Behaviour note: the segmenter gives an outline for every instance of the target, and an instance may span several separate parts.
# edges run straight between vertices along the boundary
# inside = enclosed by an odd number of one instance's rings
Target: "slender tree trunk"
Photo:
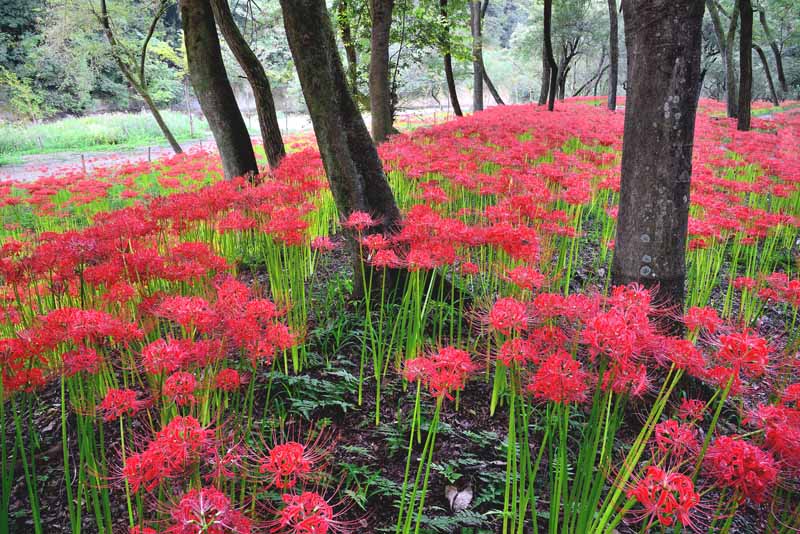
[[[383,143],[393,131],[390,77],[389,76],[389,46],[394,0],[370,0],[371,16],[371,49],[369,79],[371,110],[372,134],[375,143]]]
[[[547,104],[550,82],[550,64],[548,59],[546,47],[542,46],[542,79],[538,104],[541,106]]]
[[[259,173],[250,138],[225,70],[212,9],[209,0],[180,0],[180,7],[188,65],[193,88],[216,142],[221,158],[225,179],[231,179],[238,176],[252,176]]]
[[[735,48],[735,41],[740,11],[738,0],[734,0],[734,5],[730,19],[727,37],[727,43],[725,55],[727,99],[727,113],[729,118],[734,118],[738,116],[738,81],[734,56]]]
[[[616,0],[608,0],[608,5],[610,25],[609,39],[610,55],[610,61],[608,83],[609,85],[607,106],[610,111],[615,111],[616,107],[617,95],[618,73],[619,57],[617,2]]]
[[[740,80],[738,114],[737,129],[741,131],[749,131],[750,127],[751,119],[752,81],[752,50],[753,12],[751,0],[738,0],[738,4],[740,9],[741,23],[740,40]]]
[[[349,0],[340,0],[338,4],[338,12],[337,21],[347,61],[347,76],[352,94],[357,99],[359,95],[358,88],[358,60],[356,48],[352,33],[349,6]]]
[[[489,76],[484,61],[483,54],[481,54],[481,69],[483,80],[497,105],[506,105]],[[489,0],[483,0],[481,11],[481,27],[483,27],[483,19],[485,19],[489,4]]]
[[[788,93],[788,85],[786,80],[782,58],[782,54],[777,42],[773,36],[767,22],[766,11],[762,6],[759,10],[759,17],[762,28],[769,42],[776,64],[776,69],[781,90],[783,94]]]
[[[490,92],[497,105],[505,105],[505,104],[501,96],[489,77],[485,69],[485,66],[482,65],[483,80]]]
[[[131,69],[122,58],[118,51],[120,47],[113,32],[105,0],[100,1],[100,13],[96,14],[104,31],[107,40],[111,49],[111,55],[126,80],[143,100],[148,108],[162,133],[176,154],[183,153],[182,149],[160,113],[147,88],[145,77],[145,62],[147,45],[154,30],[156,22],[163,14],[163,10],[159,10],[151,25],[151,29],[142,47],[141,54],[141,61],[138,80]]]
[[[287,37],[303,92],[310,114],[328,180],[340,215],[345,219],[354,211],[367,212],[380,221],[380,230],[392,231],[400,221],[400,214],[382,167],[376,148],[348,89],[325,0],[280,0]]]
[[[443,53],[445,74],[451,103],[456,116],[463,116],[462,110],[459,101],[454,77],[451,51],[450,26],[448,8],[448,0],[440,0],[440,11],[443,21],[443,43],[444,55]]]
[[[244,38],[235,22],[227,0],[210,0],[216,22],[228,45],[245,74],[253,90],[256,108],[265,151],[271,168],[275,170],[286,154],[269,81],[263,66]]]
[[[483,70],[482,47],[481,8],[481,0],[470,0],[471,29],[472,39],[473,71],[473,112],[484,110],[483,95]]]
[[[754,43],[753,48],[757,53],[761,62],[767,79],[771,100],[774,106],[780,106],[780,100],[774,84],[773,78],[771,74],[770,69],[766,55],[763,50],[759,45]]]
[[[545,53],[549,66],[550,82],[548,90],[548,110],[553,112],[557,95],[558,81],[558,66],[555,60],[552,45],[552,0],[544,0],[544,37]]]
[[[703,0],[623,0],[629,83],[626,101],[619,212],[611,281],[616,285],[637,282],[657,290],[656,301],[682,309],[686,268],[685,259],[695,119],[700,89]]]

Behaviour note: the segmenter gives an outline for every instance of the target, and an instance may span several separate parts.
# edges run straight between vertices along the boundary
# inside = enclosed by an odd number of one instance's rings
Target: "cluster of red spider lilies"
[[[71,532],[318,533],[349,529],[341,484],[331,460],[335,429],[307,421],[302,432],[270,409],[274,372],[304,374],[311,368],[309,326],[316,316],[311,282],[335,253],[346,253],[338,230],[356,236],[360,257],[372,267],[354,270],[367,290],[354,308],[360,317],[358,361],[357,401],[376,423],[391,424],[399,408],[380,403],[385,384],[402,382],[411,423],[394,525],[369,525],[404,533],[424,531],[431,478],[442,412],[461,409],[461,392],[479,380],[490,383],[490,412],[508,426],[500,458],[506,468],[502,501],[481,504],[488,525],[503,532],[612,532],[619,529],[730,532],[742,516],[774,533],[800,529],[800,363],[795,325],[800,299],[796,246],[800,214],[800,113],[789,111],[754,121],[754,132],[737,133],[715,103],[703,102],[698,120],[689,232],[687,310],[662,309],[641,287],[608,287],[620,174],[622,117],[575,98],[550,114],[534,106],[508,106],[398,136],[379,148],[404,220],[394,235],[375,234],[372,214],[354,212],[340,221],[325,181],[319,155],[302,140],[282,165],[253,184],[244,180],[220,181],[216,155],[201,151],[149,163],[0,184],[2,308],[0,332],[1,453],[0,534],[13,533],[12,496],[25,494],[24,516],[37,534],[43,532],[41,434],[36,417],[57,397],[65,500]],[[662,329],[665,315],[686,324],[686,335],[678,338]],[[384,268],[407,273],[402,284],[387,286]]]

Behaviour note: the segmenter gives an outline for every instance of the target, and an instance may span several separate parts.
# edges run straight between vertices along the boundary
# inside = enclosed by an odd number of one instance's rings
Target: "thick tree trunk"
[[[483,95],[483,68],[482,47],[481,0],[470,0],[471,31],[472,39],[473,73],[473,112],[484,110]]]
[[[280,0],[282,8],[286,34],[313,125],[323,163],[338,211],[344,219],[354,211],[365,211],[381,221],[380,230],[391,231],[398,225],[400,215],[377,152],[368,131],[348,89],[343,68],[339,57],[329,16],[324,0]]]
[[[782,54],[777,42],[773,36],[767,22],[766,11],[762,6],[759,10],[759,17],[762,28],[769,42],[776,64],[776,69],[781,90],[784,95],[788,92],[788,85],[786,80],[782,58]]]
[[[737,129],[741,131],[749,131],[751,120],[752,80],[752,50],[753,12],[751,0],[738,0],[741,19],[740,44],[740,79],[738,113]]]
[[[771,100],[774,106],[780,106],[780,100],[775,87],[772,75],[771,74],[769,64],[766,55],[761,47],[754,43],[753,48],[757,53],[762,64],[768,84]]]
[[[658,302],[683,308],[686,245],[695,119],[700,88],[703,0],[623,0],[629,83],[626,101],[619,212],[611,281],[616,285],[638,282],[647,287],[657,287]]]
[[[253,90],[256,108],[265,151],[271,168],[276,168],[286,154],[269,81],[261,63],[246,41],[235,22],[227,0],[210,0],[216,22],[228,45],[245,74]]]
[[[610,61],[608,83],[609,85],[607,106],[610,111],[615,111],[616,107],[617,94],[618,74],[619,56],[617,2],[616,0],[608,0],[608,5],[610,25],[609,39],[610,55]]]
[[[209,0],[180,0],[180,7],[188,65],[193,88],[216,142],[221,158],[225,179],[231,179],[238,176],[251,176],[259,173],[250,138],[225,70],[212,9]]]
[[[451,51],[450,26],[448,8],[448,0],[440,0],[440,12],[443,22],[443,44],[444,55],[443,53],[445,74],[451,104],[455,115],[459,117],[463,115],[459,101],[454,76]]]
[[[550,83],[550,64],[548,59],[546,47],[542,46],[542,78],[539,98],[538,101],[538,105],[544,105],[547,103]]]
[[[555,60],[552,45],[552,0],[544,0],[544,45],[546,58],[549,66],[550,83],[548,89],[548,97],[547,102],[549,111],[553,111],[557,94],[558,82],[558,67]]]
[[[347,76],[352,94],[357,99],[359,95],[358,86],[358,61],[356,48],[352,33],[349,7],[350,5],[348,0],[340,0],[338,6],[337,23],[339,28],[347,62]]]
[[[375,143],[383,143],[393,131],[391,95],[391,89],[389,75],[389,46],[394,0],[370,0],[371,16],[371,47],[369,79],[371,110],[372,135]]]

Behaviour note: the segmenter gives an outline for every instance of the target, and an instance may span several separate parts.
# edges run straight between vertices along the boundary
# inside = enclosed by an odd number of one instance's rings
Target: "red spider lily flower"
[[[504,335],[510,335],[512,331],[517,332],[525,331],[528,327],[528,322],[529,318],[526,305],[518,300],[511,297],[505,297],[497,300],[490,311],[488,317],[489,325],[496,331]]]
[[[741,276],[735,279],[733,284],[736,289],[745,290],[751,290],[755,289],[757,285],[757,281],[753,278]]]
[[[697,421],[702,419],[706,408],[706,404],[704,401],[697,399],[687,399],[683,398],[677,412],[677,416],[682,420],[687,421]]]
[[[369,213],[358,211],[353,211],[346,220],[342,222],[342,227],[353,230],[360,233],[367,229],[375,226],[379,223],[368,214]]]
[[[707,330],[711,334],[715,333],[716,329],[721,325],[721,321],[715,309],[708,307],[690,307],[687,311],[684,317],[684,322],[687,328],[692,331],[703,329]]]
[[[142,349],[141,359],[143,367],[147,372],[152,374],[171,373],[182,367],[188,357],[185,346],[178,341],[173,339],[163,339],[159,338]]]
[[[662,341],[663,351],[655,354],[659,361],[664,360],[675,365],[676,368],[684,370],[692,376],[697,377],[703,377],[705,372],[706,362],[702,352],[690,341],[686,339],[664,337]]]
[[[311,243],[311,248],[316,251],[323,252],[330,252],[337,249],[339,245],[326,236],[321,236],[314,239]]]
[[[178,296],[171,296],[163,299],[154,311],[154,315],[173,321],[183,327],[186,331],[190,331],[195,328],[202,333],[209,333],[220,323],[220,319],[217,313],[206,300],[200,297]]]
[[[292,494],[285,494],[281,497],[285,505],[278,512],[275,525],[270,532],[274,534],[326,534],[334,529],[335,525],[333,507],[318,493],[306,491],[298,495]]]
[[[193,394],[197,388],[197,381],[195,377],[192,373],[184,372],[176,372],[169,376],[165,381],[162,388],[162,394],[167,398],[174,402],[179,406],[193,405],[196,400]]]
[[[272,484],[279,489],[286,489],[293,488],[299,480],[306,478],[311,474],[315,456],[308,451],[304,445],[293,440],[270,448],[268,456],[259,468],[260,474],[270,473]]]
[[[800,409],[782,404],[776,405],[760,405],[748,415],[746,422],[764,430],[764,447],[772,453],[780,460],[782,467],[787,468],[796,475],[800,475],[800,423]]]
[[[480,269],[478,265],[472,262],[467,261],[460,264],[460,271],[462,275],[475,275],[479,273]]]
[[[497,355],[498,360],[502,362],[505,366],[509,367],[513,364],[523,366],[529,363],[538,363],[540,358],[535,345],[531,342],[522,338],[513,338],[504,342]]]
[[[791,404],[793,403],[799,407],[800,407],[800,383],[796,383],[790,385],[785,388],[781,396],[781,401],[786,404]]]
[[[683,460],[696,451],[699,447],[698,434],[696,427],[691,424],[683,423],[673,420],[667,420],[656,425],[654,431],[654,440],[658,451],[674,460]]]
[[[778,473],[777,465],[773,457],[767,452],[758,447],[743,440],[721,435],[709,446],[704,459],[704,466],[706,474],[716,482],[720,487],[733,489],[740,498],[748,498],[756,503],[763,503],[777,479]]]
[[[541,288],[545,281],[545,276],[536,270],[523,266],[519,266],[505,272],[505,278],[520,288],[523,289],[532,291]]]
[[[237,370],[229,368],[219,370],[214,380],[215,385],[220,391],[229,392],[235,391],[246,382]]]
[[[94,349],[84,347],[65,353],[62,357],[65,376],[70,377],[82,372],[93,375],[99,372],[102,363],[102,359]]]
[[[182,496],[179,502],[170,512],[174,524],[166,530],[166,534],[250,534],[252,530],[252,523],[246,516],[232,507],[229,499],[224,493],[213,487],[205,487],[199,490],[193,489]]]
[[[546,358],[534,375],[527,387],[528,391],[533,394],[536,399],[562,404],[586,402],[588,395],[590,374],[582,369],[580,362],[576,360],[566,351],[559,351]]]
[[[371,255],[370,260],[371,265],[377,268],[394,269],[400,268],[405,264],[392,249],[385,249],[377,251]]]
[[[635,482],[628,491],[627,495],[629,499],[635,499],[644,509],[640,516],[647,521],[646,528],[650,528],[655,521],[665,527],[671,526],[677,522],[689,528],[692,524],[690,513],[699,504],[700,496],[695,490],[692,480],[687,476],[677,472],[667,472],[656,466],[649,466],[641,479]]]
[[[469,352],[452,347],[445,347],[429,355],[407,360],[405,364],[405,376],[408,381],[419,381],[427,386],[432,396],[439,398],[444,397],[451,399],[451,392],[463,390],[469,375],[477,369],[476,365],[472,363]]]
[[[731,367],[738,376],[739,370],[744,370],[748,375],[756,377],[765,374],[770,350],[765,339],[752,334],[749,330],[721,336],[719,340],[721,347],[717,354],[717,360]]]
[[[212,450],[213,431],[202,426],[194,417],[175,417],[161,430],[142,452],[130,455],[126,460],[122,473],[135,493],[144,486],[147,491],[152,491],[161,481],[181,476],[200,461],[207,451]]]
[[[391,245],[391,241],[386,238],[383,234],[377,233],[364,236],[360,241],[361,245],[368,251],[375,251],[382,250],[387,248]]]
[[[118,389],[110,388],[98,407],[104,413],[103,417],[105,421],[113,421],[124,415],[133,416],[141,410],[149,405],[149,402],[144,400],[137,400],[138,392],[134,390],[126,389]]]

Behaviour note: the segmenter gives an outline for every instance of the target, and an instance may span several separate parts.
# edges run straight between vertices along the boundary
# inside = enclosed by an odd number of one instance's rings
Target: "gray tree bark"
[[[225,179],[231,179],[238,176],[252,176],[258,173],[258,169],[250,138],[225,70],[212,9],[209,0],[180,0],[180,8],[188,65],[193,88],[216,142],[221,158]]]
[[[227,0],[211,0],[211,4],[217,24],[227,43],[245,74],[254,93],[255,101],[264,148],[271,169],[277,168],[286,153],[277,117],[269,80],[261,63],[241,33],[234,19]]]
[[[547,104],[550,82],[550,64],[548,59],[546,47],[542,46],[542,77],[538,105],[541,106]]]
[[[612,270],[612,283],[616,285],[638,282],[647,287],[655,287],[658,302],[682,307],[684,295],[686,246],[695,118],[700,89],[703,0],[623,0],[629,87],[627,93],[621,174],[620,200],[615,249]]]
[[[371,20],[371,47],[369,77],[369,81],[371,109],[372,137],[376,143],[383,143],[393,131],[393,124],[391,102],[391,90],[389,72],[389,46],[394,0],[370,0]]]
[[[770,93],[770,98],[774,106],[780,106],[780,100],[774,84],[773,78],[771,74],[770,67],[765,53],[761,47],[757,44],[753,43],[753,49],[757,52],[766,76]]]
[[[766,11],[763,6],[759,8],[759,17],[762,28],[768,41],[774,57],[776,65],[776,69],[781,90],[784,95],[788,92],[788,86],[785,74],[782,57],[782,53],[777,41],[774,37],[767,22]]]
[[[706,0],[706,3],[720,50],[722,56],[724,60],[725,70],[726,102],[726,110],[728,118],[735,118],[738,113],[738,85],[734,55],[734,45],[739,15],[739,7],[737,2],[729,17],[729,26],[726,34],[720,16],[720,7],[716,0]]]
[[[472,39],[473,71],[473,112],[484,110],[483,93],[483,68],[482,45],[482,31],[481,0],[470,0],[471,31]]]

